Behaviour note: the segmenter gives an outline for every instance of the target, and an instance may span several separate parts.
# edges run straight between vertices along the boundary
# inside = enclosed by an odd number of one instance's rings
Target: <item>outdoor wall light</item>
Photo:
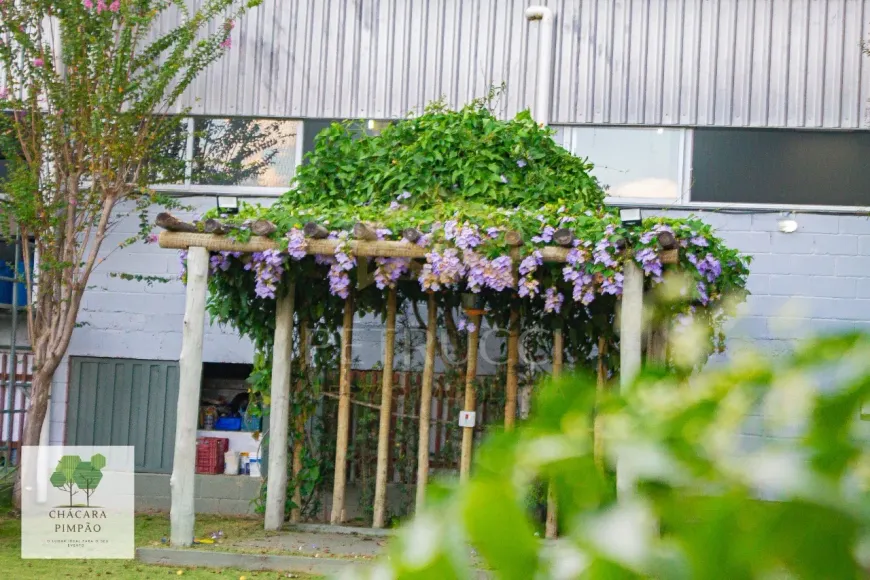
[[[784,233],[791,233],[795,232],[798,228],[798,224],[794,219],[790,219],[779,220],[778,224],[779,230]]]
[[[620,218],[623,225],[640,225],[642,218],[640,209],[620,209]]]
[[[222,214],[237,214],[239,210],[237,197],[229,196],[217,196],[217,207],[221,215]]]

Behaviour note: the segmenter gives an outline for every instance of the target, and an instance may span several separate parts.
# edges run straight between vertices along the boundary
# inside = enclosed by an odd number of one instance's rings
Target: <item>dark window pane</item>
[[[695,129],[694,136],[691,199],[698,202],[762,203],[796,205],[870,206],[870,132],[718,129]]]

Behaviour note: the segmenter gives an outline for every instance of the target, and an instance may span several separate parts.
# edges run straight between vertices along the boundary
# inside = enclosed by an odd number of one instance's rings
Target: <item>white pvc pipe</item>
[[[534,120],[545,126],[549,125],[552,79],[552,64],[554,21],[554,16],[552,10],[545,6],[531,6],[526,9],[525,15],[527,20],[532,21],[541,20],[541,27],[539,37],[537,72],[538,72],[534,107],[532,111]]]

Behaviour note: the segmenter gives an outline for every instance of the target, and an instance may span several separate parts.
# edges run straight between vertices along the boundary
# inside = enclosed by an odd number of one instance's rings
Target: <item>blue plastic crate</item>
[[[242,417],[219,417],[215,423],[214,430],[225,431],[237,431],[241,430],[242,424]]]

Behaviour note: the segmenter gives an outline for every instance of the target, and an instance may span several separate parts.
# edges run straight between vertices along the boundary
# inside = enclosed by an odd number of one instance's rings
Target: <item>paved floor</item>
[[[365,534],[321,532],[294,529],[290,531],[284,531],[270,537],[250,540],[241,540],[237,542],[227,541],[225,546],[269,553],[315,557],[331,557],[371,559],[381,554],[389,540],[388,537]]]

